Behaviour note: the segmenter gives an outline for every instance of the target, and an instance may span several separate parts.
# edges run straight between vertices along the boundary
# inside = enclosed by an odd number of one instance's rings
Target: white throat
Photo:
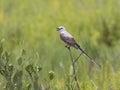
[[[66,32],[66,29],[62,29],[60,30],[58,31],[60,32]]]

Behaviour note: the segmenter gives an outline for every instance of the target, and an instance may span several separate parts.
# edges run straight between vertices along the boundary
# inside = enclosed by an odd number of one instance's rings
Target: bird
[[[67,31],[65,27],[63,26],[59,26],[58,28],[57,26],[57,31],[61,32],[60,33],[60,39],[66,43],[68,45],[66,46],[70,48],[71,46],[77,49],[82,53],[86,55],[89,59],[89,60],[98,66],[100,66],[92,59],[93,58],[89,56],[80,46],[76,41],[72,35],[68,32]]]

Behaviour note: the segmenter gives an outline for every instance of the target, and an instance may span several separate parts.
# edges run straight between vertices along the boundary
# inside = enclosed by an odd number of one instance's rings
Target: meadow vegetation
[[[0,0],[0,90],[77,90],[75,83],[73,80],[72,73],[71,62],[68,50],[64,46],[66,45],[60,41],[59,36],[59,32],[56,31],[56,27],[61,26],[65,26],[69,32],[73,35],[80,45],[90,56],[94,58],[95,62],[100,64],[102,68],[96,68],[96,66],[92,64],[89,64],[88,58],[83,55],[80,57],[76,64],[76,71],[79,83],[81,90],[120,90],[120,9],[120,0]],[[78,51],[71,47],[73,57],[75,58],[79,55],[79,51]]]

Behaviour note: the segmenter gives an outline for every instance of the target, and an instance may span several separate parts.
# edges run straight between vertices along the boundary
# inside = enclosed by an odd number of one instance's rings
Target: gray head
[[[61,27],[57,27],[57,31],[61,31],[59,32],[63,31],[67,31],[66,30],[64,26],[59,26]]]

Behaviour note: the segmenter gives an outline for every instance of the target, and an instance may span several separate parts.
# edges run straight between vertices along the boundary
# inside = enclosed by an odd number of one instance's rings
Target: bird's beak
[[[57,31],[61,30],[57,27],[57,29],[56,27]]]

